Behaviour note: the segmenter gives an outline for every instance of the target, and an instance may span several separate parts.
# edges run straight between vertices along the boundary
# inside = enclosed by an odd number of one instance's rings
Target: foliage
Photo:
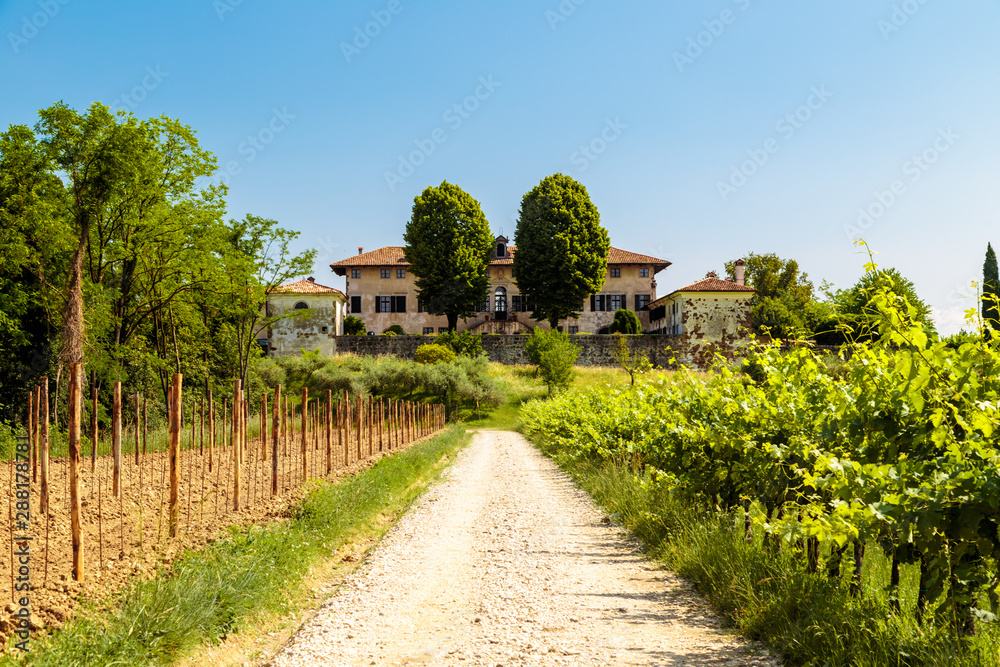
[[[398,324],[392,324],[383,334],[396,335],[406,335],[406,333],[402,326]]]
[[[535,327],[532,337],[526,344],[526,351],[530,362],[538,366],[543,380],[548,387],[549,395],[556,389],[560,389],[568,387],[574,376],[573,366],[579,353],[579,349],[566,334],[555,329],[545,330],[540,327]]]
[[[989,242],[983,267],[982,307],[981,309],[983,321],[994,330],[1000,330],[1000,274],[995,253]]]
[[[440,362],[449,363],[455,361],[457,354],[449,347],[433,343],[420,345],[415,352],[415,359],[417,363],[426,364],[432,364]]]
[[[346,335],[366,335],[366,328],[364,322],[359,318],[353,315],[347,315],[344,319],[344,330]]]
[[[802,272],[796,260],[779,258],[775,253],[749,253],[745,259],[745,283],[757,291],[751,299],[752,326],[754,333],[763,334],[782,339],[807,337],[813,330],[813,323],[807,317],[807,307],[814,299],[812,282],[808,280],[808,275]],[[730,277],[735,276],[735,262],[726,262],[726,271]]]
[[[902,313],[908,322],[919,323],[930,335],[936,335],[930,307],[917,296],[913,283],[904,277],[895,268],[868,272],[850,289],[838,291],[834,296],[834,302],[837,313],[843,324],[847,338],[854,341],[870,340],[879,336],[879,325],[881,317],[880,305],[883,298],[890,298],[898,312]]]
[[[555,174],[544,179],[522,199],[515,237],[516,251],[512,260],[519,290],[533,309],[531,317],[540,321],[547,320],[554,330],[559,320],[577,316],[582,304],[587,297],[600,291],[605,279],[610,242],[607,231],[601,226],[599,213],[583,185],[563,174]]]
[[[614,314],[613,321],[609,328],[610,333],[631,335],[642,334],[641,323],[636,313],[627,309],[619,309]]]
[[[411,218],[406,227],[404,254],[414,275],[419,299],[428,314],[448,316],[448,330],[455,330],[458,318],[474,316],[477,305],[486,298],[489,282],[486,273],[492,248],[493,235],[477,201],[459,187],[444,181],[439,187],[427,187],[422,194],[415,198]]]
[[[874,290],[868,300],[878,335],[852,345],[842,370],[833,369],[804,346],[785,353],[769,346],[754,355],[755,380],[741,378],[723,366],[707,380],[682,375],[673,384],[641,385],[628,392],[612,389],[576,392],[524,407],[526,427],[573,458],[597,461],[633,459],[661,473],[673,492],[701,506],[740,512],[755,498],[765,519],[761,527],[769,539],[792,545],[803,539],[817,547],[806,549],[809,572],[818,572],[820,554],[827,554],[827,570],[837,578],[846,548],[873,543],[897,566],[919,565],[921,578],[914,622],[937,624],[953,634],[970,634],[979,620],[992,619],[1000,609],[998,510],[1000,499],[1000,352],[991,341],[969,342],[954,350],[935,338],[916,315],[917,310],[893,291],[894,283],[871,263],[868,268]]]
[[[616,346],[613,355],[620,367],[628,373],[630,380],[630,384],[634,387],[636,375],[644,374],[652,370],[653,366],[646,352],[638,350],[631,350],[626,336],[619,334],[617,337]]]
[[[458,355],[474,358],[485,354],[482,345],[482,335],[467,331],[460,333],[450,331],[439,334],[433,343],[446,346],[450,348]]]

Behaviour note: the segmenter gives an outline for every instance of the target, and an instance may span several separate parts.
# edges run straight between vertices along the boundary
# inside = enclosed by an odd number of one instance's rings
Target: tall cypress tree
[[[982,318],[995,330],[1000,330],[1000,309],[998,309],[998,299],[1000,299],[1000,276],[995,253],[989,242],[983,268]]]

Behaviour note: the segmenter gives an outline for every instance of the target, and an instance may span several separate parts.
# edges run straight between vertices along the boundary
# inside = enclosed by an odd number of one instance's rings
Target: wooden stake
[[[179,483],[178,470],[178,458],[180,445],[181,429],[182,382],[183,376],[179,373],[173,375],[173,381],[171,401],[171,407],[169,415],[169,456],[170,478],[169,515],[169,534],[172,539],[177,536]]]
[[[92,391],[91,420],[91,469],[92,475],[96,470],[96,458],[98,442],[98,389],[93,386]]]
[[[48,523],[49,505],[49,476],[48,472],[49,454],[49,431],[48,378],[43,376],[40,380],[37,408],[39,417],[38,425],[39,429],[38,439],[39,445],[39,460],[41,472],[40,501],[40,510]]]
[[[279,461],[279,420],[279,410],[281,403],[281,385],[277,384],[275,388],[275,395],[272,407],[272,469],[271,496],[277,495],[278,491]]]
[[[39,453],[40,437],[39,425],[40,405],[40,386],[36,386],[33,390],[33,396],[34,406],[33,410],[31,442],[32,456],[32,482],[38,482]]]
[[[308,448],[307,444],[308,430],[308,388],[303,386],[302,391],[301,422],[301,451],[302,473],[302,481],[305,482],[308,477]]]
[[[74,581],[84,582],[84,555],[81,518],[80,481],[79,477],[81,426],[81,400],[83,367],[81,363],[71,364],[70,372],[68,428],[68,449],[70,481],[70,501],[72,544],[72,573]]]
[[[209,446],[208,469],[211,473],[213,464],[213,452],[216,439],[216,418],[215,414],[212,390],[208,390],[208,397],[209,429]]]
[[[234,495],[233,500],[233,507],[234,511],[240,511],[240,486],[241,480],[240,459],[240,455],[238,439],[239,431],[239,418],[242,411],[240,406],[241,384],[241,380],[238,379],[234,381],[234,397],[232,415],[231,441],[233,448],[233,457],[232,457],[234,469],[233,486]]]
[[[113,444],[113,495],[117,498],[121,498],[121,438],[122,434],[121,413],[121,381],[114,382],[113,395],[112,432]]]

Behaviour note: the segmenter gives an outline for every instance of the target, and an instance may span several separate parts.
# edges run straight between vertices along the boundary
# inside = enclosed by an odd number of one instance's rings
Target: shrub
[[[484,354],[481,335],[468,332],[456,333],[458,332],[450,331],[439,334],[435,340],[435,344],[444,345],[450,348],[458,355],[473,358],[481,356]]]
[[[614,318],[610,328],[610,333],[615,334],[641,334],[641,324],[638,317],[635,312],[627,309],[619,309],[614,314]]]
[[[425,364],[432,364],[440,362],[448,363],[454,361],[456,357],[455,352],[450,348],[443,345],[433,343],[419,346],[416,351],[415,355],[415,359],[418,363]]]
[[[554,388],[564,388],[569,386],[574,374],[573,367],[580,350],[570,339],[568,335],[553,329],[546,331],[540,327],[536,327],[531,339],[525,347],[530,361],[537,365],[550,394]]]
[[[634,387],[635,376],[639,374],[644,374],[652,369],[652,364],[646,352],[639,350],[630,350],[626,337],[619,334],[617,337],[617,344],[613,354],[620,367],[628,373],[630,377],[630,384]]]
[[[349,314],[344,320],[344,330],[346,335],[364,335],[367,333],[363,321],[359,318]]]
[[[405,331],[399,324],[394,324],[389,327],[384,333],[384,335],[406,335]]]

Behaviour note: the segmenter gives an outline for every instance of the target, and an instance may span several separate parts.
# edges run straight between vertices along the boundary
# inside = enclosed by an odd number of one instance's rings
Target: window
[[[385,279],[391,278],[390,277],[390,270],[388,269],[380,269],[380,278]]]
[[[511,296],[511,312],[529,312],[532,310],[525,297],[519,294]]]
[[[601,312],[614,311],[625,307],[626,301],[626,295],[620,294],[614,294],[610,295],[591,295],[591,312]]]
[[[626,300],[624,295],[612,294],[614,295],[609,295],[609,304],[608,311],[615,311],[619,310],[623,308]]]
[[[352,269],[351,272],[351,278],[354,279],[360,279],[361,277],[361,270],[359,269]]]
[[[489,298],[487,300],[480,302],[476,307],[476,312],[489,312]]]
[[[406,273],[405,269],[397,269],[396,272],[396,277],[397,279],[401,279],[406,277]]]
[[[444,333],[448,332],[448,327],[439,327],[438,329],[438,333]]]
[[[496,248],[496,256],[500,258],[504,257],[506,253],[506,246],[502,243],[497,243]]]
[[[639,277],[641,278],[645,278],[649,277],[649,269],[647,268],[640,268],[639,271]]]
[[[487,278],[490,278],[491,275],[490,268],[487,268],[485,274]]]
[[[295,303],[294,308],[296,310],[301,310],[308,309],[309,307],[307,303],[302,301]]]
[[[650,302],[650,295],[646,294],[635,294],[635,309],[638,313],[638,311],[647,309]]]
[[[423,327],[422,331],[423,335],[427,335],[434,334],[434,327]]]
[[[611,268],[610,271],[610,277],[615,278],[620,278],[621,276],[621,269],[619,268]]]
[[[376,305],[377,307],[376,312],[381,313],[406,313],[406,296],[379,296]]]
[[[425,309],[424,305],[418,298],[418,313],[422,313],[426,312]]]
[[[362,310],[361,300],[361,296],[351,296],[350,308],[350,312],[356,314],[360,314]]]
[[[578,334],[579,332],[579,326],[569,326],[568,329],[568,333],[571,334]]]
[[[321,331],[322,333],[327,334],[329,330],[330,329],[326,326],[322,326]]]

